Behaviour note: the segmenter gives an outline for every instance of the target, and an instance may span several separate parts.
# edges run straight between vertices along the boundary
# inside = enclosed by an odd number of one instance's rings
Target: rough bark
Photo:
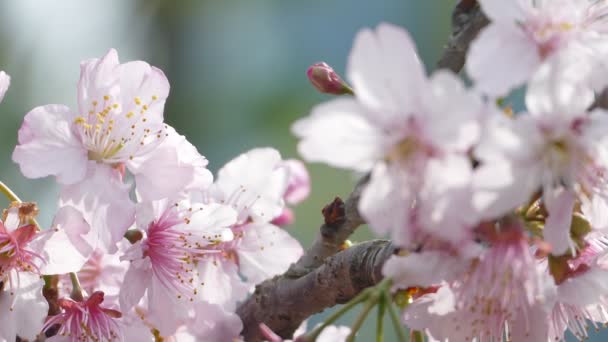
[[[292,278],[281,276],[268,280],[257,286],[254,294],[243,304],[238,308],[237,313],[242,319],[244,327],[242,334],[246,341],[262,341],[259,325],[262,321],[271,328],[275,333],[284,338],[290,338],[299,325],[307,318],[337,304],[346,303],[364,289],[378,283],[382,278],[381,270],[384,263],[394,252],[395,248],[390,242],[382,240],[374,240],[355,245],[330,257],[318,268],[302,277]]]

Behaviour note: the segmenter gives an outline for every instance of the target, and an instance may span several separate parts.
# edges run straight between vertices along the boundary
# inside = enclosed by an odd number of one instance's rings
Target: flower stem
[[[397,335],[399,342],[406,342],[407,340],[406,333],[403,326],[400,321],[399,317],[395,309],[389,294],[388,292],[385,292],[385,299],[387,303],[387,308]]]
[[[353,324],[351,331],[348,337],[347,336],[346,342],[354,342],[356,333],[359,331],[365,320],[371,310],[378,302],[379,295],[373,294],[368,300],[360,313]]]
[[[369,290],[371,289],[366,289],[350,301],[337,310],[331,315],[319,326],[309,333],[305,340],[308,341],[315,341],[316,339],[323,330],[347,312],[360,303],[366,301],[369,297],[371,292]]]
[[[376,336],[376,342],[383,342],[384,338],[384,323],[383,325],[386,308],[386,300],[384,295],[382,294],[379,299],[377,311],[377,315]]]
[[[0,192],[2,192],[9,201],[14,202],[22,202],[18,196],[6,185],[1,181],[0,182]]]
[[[84,300],[83,291],[80,284],[79,280],[76,274],[77,273],[72,272],[70,274],[69,272],[71,282],[72,284],[72,291],[70,296],[73,300],[78,301],[82,301]]]

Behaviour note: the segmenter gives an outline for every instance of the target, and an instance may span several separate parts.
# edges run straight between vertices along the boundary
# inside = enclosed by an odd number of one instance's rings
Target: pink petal
[[[72,184],[83,179],[86,173],[87,157],[87,152],[72,131],[70,119],[72,115],[68,107],[60,105],[48,105],[35,108],[26,115],[22,126],[19,132],[19,143],[15,149],[12,158],[20,167],[22,173],[29,178],[39,178],[51,175],[56,176],[59,183],[66,184]]]
[[[117,250],[116,243],[121,240],[125,232],[135,222],[135,207],[129,197],[130,186],[123,183],[119,172],[109,166],[90,161],[86,180],[76,184],[67,186],[61,190],[60,199],[61,205],[68,205],[72,206],[81,212],[99,238],[99,247],[113,254]]]
[[[284,164],[289,171],[289,180],[287,189],[284,195],[285,200],[290,204],[293,205],[297,204],[306,199],[310,193],[310,177],[304,163],[296,159],[285,160]]]

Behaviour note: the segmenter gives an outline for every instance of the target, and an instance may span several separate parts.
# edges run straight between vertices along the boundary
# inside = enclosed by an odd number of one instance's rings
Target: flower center
[[[413,137],[406,137],[397,143],[388,153],[385,158],[386,161],[390,163],[392,162],[405,161],[411,160],[421,149],[422,145],[418,140]]]
[[[148,118],[148,110],[159,98],[153,95],[150,100],[145,102],[139,97],[135,97],[131,103],[121,105],[111,95],[105,95],[101,100],[92,100],[87,114],[82,114],[73,121],[83,144],[88,151],[88,158],[93,161],[114,163],[131,159],[145,148],[155,142],[160,142],[166,135],[163,131],[162,123],[154,122]]]

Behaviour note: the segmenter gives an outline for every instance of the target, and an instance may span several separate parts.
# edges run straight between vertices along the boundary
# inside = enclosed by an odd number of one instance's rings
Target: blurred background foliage
[[[360,0],[235,0],[231,1],[161,0],[89,0],[9,0],[0,2],[0,68],[12,76],[12,84],[0,108],[2,123],[0,127],[0,177],[25,200],[38,202],[41,209],[40,223],[48,227],[56,208],[58,189],[53,179],[29,180],[21,176],[11,157],[23,116],[35,106],[52,103],[61,103],[76,108],[76,90],[80,60],[102,56],[110,48],[116,48],[122,61],[141,59],[162,69],[171,82],[171,91],[165,110],[165,120],[189,139],[210,162],[209,166],[214,172],[233,157],[253,147],[274,146],[287,158],[297,157],[296,140],[290,132],[290,125],[297,118],[306,115],[314,105],[330,98],[315,92],[305,76],[307,66],[323,60],[343,74],[353,39],[358,29],[375,26],[383,21],[400,25],[409,30],[417,44],[420,56],[430,71],[439,56],[449,34],[450,14],[456,0],[384,0],[380,1]],[[312,181],[312,195],[296,209],[296,223],[290,230],[306,247],[310,244],[321,222],[320,209],[336,196],[347,197],[357,176],[321,165],[309,165]],[[361,341],[372,340],[375,320],[371,315],[361,335]],[[352,239],[356,241],[372,238],[367,229],[361,229]],[[392,330],[387,322],[387,341],[393,341]],[[342,320],[345,325],[353,321],[351,314]],[[326,312],[310,322],[315,325]]]

